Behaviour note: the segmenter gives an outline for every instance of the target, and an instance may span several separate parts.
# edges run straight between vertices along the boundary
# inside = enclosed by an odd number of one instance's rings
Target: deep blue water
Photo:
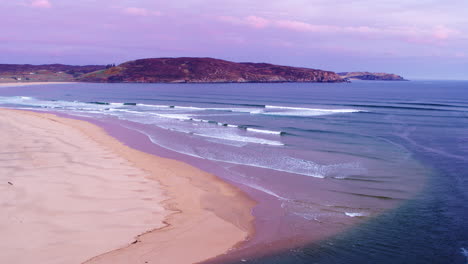
[[[259,199],[263,199],[256,211],[260,236],[268,239],[300,235],[309,236],[319,233],[321,240],[258,258],[243,258],[243,263],[468,263],[468,204],[468,81],[370,82],[345,84],[75,84],[4,88],[0,88],[0,104],[11,107],[62,112],[100,119],[117,119],[129,121],[130,129],[137,129],[159,146],[198,159],[202,162],[216,162],[222,169],[220,176],[236,184]],[[332,230],[346,230],[338,234]],[[264,240],[252,241],[261,244]]]

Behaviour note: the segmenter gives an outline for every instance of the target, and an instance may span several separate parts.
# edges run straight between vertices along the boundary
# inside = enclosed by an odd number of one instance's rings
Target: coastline
[[[133,234],[136,239],[129,238],[127,245],[110,249],[89,259],[84,263],[194,263],[209,259],[225,253],[229,250],[250,237],[253,232],[251,211],[255,203],[238,189],[212,175],[179,161],[158,157],[129,148],[109,135],[101,128],[88,122],[60,117],[54,115],[25,111],[0,109],[2,115],[14,114],[18,118],[25,117],[43,121],[49,125],[56,123],[70,128],[80,133],[109,152],[127,161],[131,166],[147,173],[147,178],[159,185],[167,198],[159,202],[165,209],[166,214],[162,222],[154,223],[152,230],[139,234]],[[180,254],[180,248],[184,248],[184,254]]]
[[[75,82],[10,82],[4,83],[0,82],[0,88],[3,87],[15,87],[24,86],[37,85],[41,85],[58,84],[68,84],[77,83]]]

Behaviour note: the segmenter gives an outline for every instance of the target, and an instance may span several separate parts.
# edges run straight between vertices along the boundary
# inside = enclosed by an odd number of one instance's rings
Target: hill
[[[76,79],[85,82],[113,82],[164,83],[218,83],[241,82],[345,82],[342,78],[334,72],[305,68],[301,68],[276,65],[264,63],[238,63],[222,60],[210,58],[192,58],[184,57],[182,58],[164,58],[142,59],[126,62],[117,66],[82,75]]]
[[[375,80],[394,81],[407,81],[407,80],[400,76],[395,74],[381,73],[360,72],[341,72],[337,74],[339,75],[343,78],[351,80]]]

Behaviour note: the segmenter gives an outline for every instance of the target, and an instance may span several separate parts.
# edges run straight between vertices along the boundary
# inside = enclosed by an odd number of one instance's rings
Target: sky
[[[77,65],[118,63],[141,58],[174,57],[211,57],[240,62],[263,62],[336,71],[363,71],[396,73],[411,79],[468,79],[468,0],[252,0],[174,0],[170,1],[144,0],[0,0],[0,63],[25,64],[41,64],[60,63]]]

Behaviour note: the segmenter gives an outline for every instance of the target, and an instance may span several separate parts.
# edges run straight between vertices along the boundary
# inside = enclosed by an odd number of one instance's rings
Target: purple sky
[[[212,57],[236,61],[266,62],[339,71],[358,71],[362,70],[397,73],[409,78],[442,79],[468,79],[468,0],[462,0],[239,0],[178,0],[168,1],[144,0],[0,0],[0,63],[24,63],[39,64],[54,63],[77,64],[100,64],[117,63],[140,58],[194,56]]]

